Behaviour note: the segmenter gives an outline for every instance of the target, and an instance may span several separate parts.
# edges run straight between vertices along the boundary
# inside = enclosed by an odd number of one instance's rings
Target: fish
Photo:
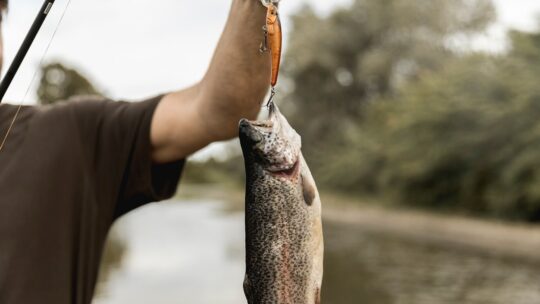
[[[248,304],[320,304],[323,269],[324,242],[321,215],[321,199],[313,177],[301,151],[301,137],[290,125],[276,105],[271,103],[268,120],[252,121],[243,118],[239,124],[239,135],[245,162],[246,174],[245,217],[246,243],[246,273],[243,287]]]

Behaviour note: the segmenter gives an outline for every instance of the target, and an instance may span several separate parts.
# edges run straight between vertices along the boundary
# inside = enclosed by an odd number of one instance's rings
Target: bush
[[[347,133],[347,145],[328,162],[325,171],[332,172],[324,182],[346,191],[360,191],[387,197],[394,201],[411,205],[458,210],[512,219],[540,220],[540,119],[540,93],[538,69],[530,68],[531,43],[520,42],[528,47],[527,53],[515,49],[505,56],[493,57],[482,55],[473,55],[455,59],[438,73],[424,73],[417,83],[405,87],[396,97],[372,104],[366,109],[365,120]],[[536,43],[536,54],[540,54],[540,43]],[[526,38],[522,34],[514,33],[522,40]],[[533,41],[538,41],[535,35],[530,35]]]

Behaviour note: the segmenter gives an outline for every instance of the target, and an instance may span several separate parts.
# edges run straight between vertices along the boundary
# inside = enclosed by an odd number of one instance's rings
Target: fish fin
[[[244,293],[248,302],[248,304],[250,304],[252,303],[251,298],[250,285],[248,276],[246,273],[245,278],[243,284]]]
[[[308,206],[312,206],[317,194],[317,191],[314,185],[314,182],[312,178],[304,173],[301,176],[302,181],[303,197],[305,201],[305,202]]]
[[[316,287],[315,294],[315,304],[320,304],[321,302],[321,292],[319,286],[317,289]]]

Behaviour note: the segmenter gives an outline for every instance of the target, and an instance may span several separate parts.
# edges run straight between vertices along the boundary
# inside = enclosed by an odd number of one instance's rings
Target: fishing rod
[[[0,103],[2,103],[6,93],[33,43],[36,37],[48,15],[55,1],[56,0],[45,0],[36,18],[16,55],[6,74],[2,80],[0,84]]]

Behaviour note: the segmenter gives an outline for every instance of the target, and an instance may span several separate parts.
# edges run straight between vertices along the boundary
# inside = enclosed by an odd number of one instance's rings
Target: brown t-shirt
[[[175,193],[184,161],[165,165],[153,165],[151,159],[150,126],[154,111],[160,101],[160,97],[138,103],[115,102],[102,100],[90,100],[71,102],[49,107],[24,107],[4,148],[0,153],[0,304],[67,303],[91,303],[102,250],[108,231],[115,219],[142,205],[171,197]],[[4,135],[16,110],[16,106],[0,105],[0,138]]]

